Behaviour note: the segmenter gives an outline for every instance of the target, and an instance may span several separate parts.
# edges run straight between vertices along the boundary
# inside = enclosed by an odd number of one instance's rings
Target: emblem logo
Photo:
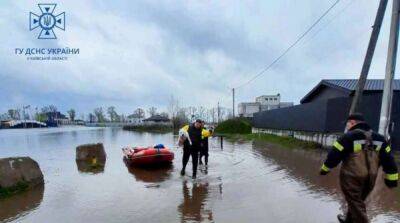
[[[39,34],[38,39],[57,39],[53,29],[56,28],[60,29],[64,31],[65,31],[65,12],[63,12],[57,15],[54,15],[54,11],[57,5],[58,4],[38,4],[38,6],[41,12],[41,15],[38,15],[32,12],[30,12],[29,17],[30,23],[29,27],[31,31],[39,27],[40,27],[41,30]]]

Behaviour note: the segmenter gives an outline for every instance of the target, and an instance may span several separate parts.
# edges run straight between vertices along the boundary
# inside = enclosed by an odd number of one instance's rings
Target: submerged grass
[[[291,149],[295,148],[312,149],[316,149],[321,147],[321,145],[317,143],[313,142],[309,142],[286,136],[279,136],[270,134],[262,133],[252,133],[248,134],[226,134],[222,135],[230,139],[239,140],[257,140],[279,145],[283,147]]]
[[[19,182],[14,186],[6,188],[0,188],[0,199],[12,196],[12,195],[26,191],[29,187],[28,183],[24,182]]]

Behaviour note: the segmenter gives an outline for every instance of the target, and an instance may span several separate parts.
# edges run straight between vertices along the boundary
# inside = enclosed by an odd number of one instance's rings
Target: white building
[[[143,118],[139,117],[141,116],[137,114],[133,114],[128,116],[127,115],[127,119],[128,123],[135,124],[135,125],[142,124]]]
[[[256,97],[255,101],[261,104],[261,111],[269,110],[279,108],[280,102],[280,94],[276,94],[278,95],[264,95],[257,97]]]
[[[253,114],[260,111],[261,107],[261,104],[258,102],[243,102],[238,104],[238,115],[241,117],[253,117]]]
[[[255,98],[255,102],[247,102],[239,103],[238,106],[238,115],[241,117],[253,117],[253,114],[261,111],[265,111],[275,109],[289,107],[293,106],[295,104],[292,102],[281,102],[281,98],[280,94],[276,94],[278,95],[263,95]]]

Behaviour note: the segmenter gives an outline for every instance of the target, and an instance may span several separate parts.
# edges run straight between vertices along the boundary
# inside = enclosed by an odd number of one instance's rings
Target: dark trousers
[[[182,166],[183,166],[182,170],[184,171],[189,160],[190,156],[192,156],[192,160],[193,176],[195,176],[197,175],[198,157],[199,149],[198,149],[194,147],[190,147],[184,146],[183,151]]]
[[[341,180],[341,187],[346,200],[348,204],[347,218],[345,222],[354,223],[367,223],[369,222],[366,210],[365,200],[373,188],[367,183],[368,179],[362,178],[352,177],[352,178],[348,177]]]
[[[199,162],[201,163],[202,156],[203,157],[205,157],[205,163],[207,166],[208,162],[208,158],[209,156],[208,149],[209,151],[208,146],[203,146],[205,147],[202,147],[200,151]]]
[[[374,151],[366,151],[364,150],[360,152],[352,154],[343,162],[340,174],[340,185],[348,205],[348,210],[346,222],[351,223],[367,223],[369,222],[366,209],[365,200],[373,189],[374,188],[379,166],[379,159],[377,153]]]

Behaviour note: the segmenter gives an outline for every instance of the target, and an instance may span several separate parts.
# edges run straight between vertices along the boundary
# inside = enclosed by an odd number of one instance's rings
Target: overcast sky
[[[80,113],[87,113],[97,106],[116,106],[118,112],[130,113],[137,107],[165,107],[171,95],[179,99],[182,106],[216,106],[218,101],[225,106],[231,106],[231,88],[247,80],[264,68],[304,32],[335,0],[195,1],[98,1],[74,1],[51,1],[58,3],[55,13],[66,12],[66,31],[55,30],[58,40],[37,40],[38,30],[29,31],[29,11],[40,12],[36,1],[9,1],[0,1],[0,90],[0,112],[4,112],[9,108],[30,105],[37,107],[53,104],[63,111],[73,107]],[[237,90],[237,102],[252,101],[258,95],[280,93],[283,101],[292,101],[296,103],[322,79],[358,78],[379,1],[363,0],[342,0],[312,32],[275,66],[251,84]],[[28,61],[25,56],[15,55],[14,48],[67,47],[80,49],[80,55],[70,56],[68,61]],[[386,58],[391,5],[390,0],[370,74],[370,78],[383,78]]]

